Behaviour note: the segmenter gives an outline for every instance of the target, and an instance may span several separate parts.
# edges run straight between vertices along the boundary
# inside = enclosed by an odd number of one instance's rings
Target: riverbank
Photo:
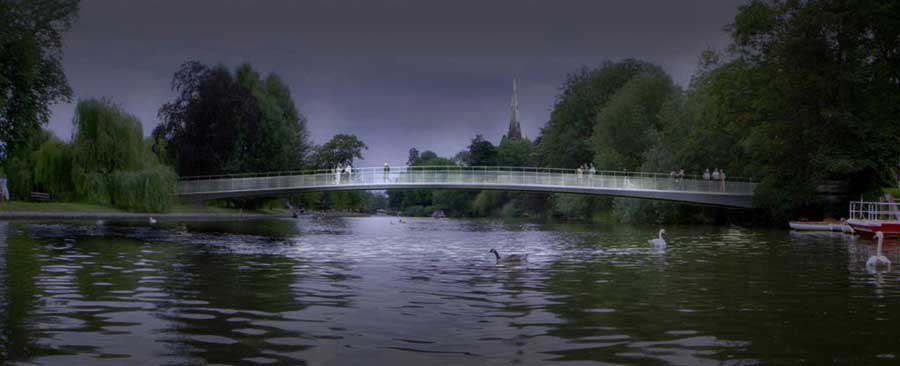
[[[191,205],[179,205],[174,207],[170,213],[139,213],[129,212],[106,206],[80,203],[56,202],[42,203],[13,201],[0,204],[0,220],[40,220],[44,219],[65,220],[147,220],[151,217],[160,221],[219,219],[259,219],[277,217],[290,217],[288,210],[278,209],[241,210],[228,208]]]

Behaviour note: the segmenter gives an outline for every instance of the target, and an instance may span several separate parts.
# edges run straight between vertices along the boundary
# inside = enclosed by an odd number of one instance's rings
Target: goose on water
[[[494,254],[496,258],[497,263],[505,263],[514,264],[523,263],[527,261],[527,254],[514,254],[505,256],[501,256],[496,250],[492,248],[489,252]]]
[[[663,237],[664,234],[666,233],[664,229],[660,229],[658,234],[658,238],[650,240],[648,240],[648,242],[656,247],[660,248],[664,248],[667,244]]]
[[[867,268],[873,269],[879,267],[888,267],[891,265],[891,261],[882,253],[883,241],[884,236],[883,232],[879,231],[880,232],[876,232],[875,237],[877,240],[877,246],[876,255],[870,257],[866,264]]]

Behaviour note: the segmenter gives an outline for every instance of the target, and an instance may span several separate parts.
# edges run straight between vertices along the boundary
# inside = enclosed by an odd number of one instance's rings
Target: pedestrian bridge
[[[354,168],[351,174],[337,174],[328,170],[263,173],[231,175],[183,177],[178,182],[177,193],[183,201],[202,201],[216,199],[282,195],[294,193],[332,191],[401,189],[448,189],[493,190],[582,194],[639,198],[738,208],[751,208],[753,194],[756,184],[747,180],[710,181],[698,176],[687,176],[677,179],[663,173],[599,171],[594,174],[585,173],[579,174],[576,170],[565,169],[517,167],[500,167],[419,166],[413,167],[392,167],[387,173],[383,167],[365,168]]]

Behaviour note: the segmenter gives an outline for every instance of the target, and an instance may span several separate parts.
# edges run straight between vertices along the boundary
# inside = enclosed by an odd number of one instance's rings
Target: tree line
[[[226,174],[323,168],[352,163],[354,159],[360,159],[367,146],[354,135],[339,134],[319,147],[310,141],[306,118],[296,108],[289,88],[277,74],[261,75],[247,63],[231,69],[223,65],[207,65],[194,61],[185,62],[174,74],[171,85],[176,97],[160,107],[158,115],[161,122],[145,140],[140,120],[108,99],[78,100],[73,121],[74,130],[71,142],[64,142],[43,128],[49,120],[49,104],[70,101],[72,93],[61,67],[61,37],[77,18],[78,1],[54,0],[35,2],[0,0],[0,72],[0,175],[8,175],[13,198],[27,200],[34,191],[50,193],[57,200],[96,203],[134,211],[161,212],[169,210],[175,201],[177,176],[184,175]],[[368,193],[333,193],[291,197],[300,205],[315,208],[364,208],[371,200]],[[230,206],[257,207],[266,203],[266,199],[244,199],[222,202]]]
[[[707,169],[723,169],[731,176],[748,177],[760,182],[755,194],[755,218],[782,221],[790,218],[846,215],[846,198],[863,195],[874,199],[886,187],[895,187],[900,153],[900,44],[900,23],[896,22],[900,4],[894,1],[851,2],[832,0],[793,2],[753,0],[740,7],[733,23],[727,26],[732,43],[724,50],[709,50],[700,55],[698,68],[686,89],[677,86],[660,66],[634,59],[603,63],[596,67],[579,69],[566,77],[548,120],[532,145],[521,145],[528,165],[571,169],[592,162],[598,169],[663,172],[683,169],[696,175]],[[516,215],[541,214],[580,219],[603,218],[641,222],[723,220],[728,211],[678,204],[622,198],[596,198],[558,194],[536,195],[490,192],[471,193],[460,202],[445,202],[442,192],[432,191],[431,198],[421,193],[412,201],[403,192],[392,193],[390,203],[397,210],[448,209],[459,215],[498,215]],[[457,159],[456,164],[475,161],[479,165],[496,165],[496,154],[477,136],[468,149],[456,156],[482,155],[473,161]],[[846,184],[849,196],[836,203],[824,199],[817,191],[830,181]]]
[[[770,220],[846,214],[846,203],[825,201],[816,191],[828,182],[842,182],[853,196],[875,196],[885,187],[895,187],[900,153],[900,40],[900,4],[893,1],[850,2],[837,0],[794,2],[749,0],[726,29],[732,41],[726,49],[703,51],[691,82],[682,89],[660,66],[637,59],[610,61],[571,72],[563,82],[549,118],[534,141],[503,139],[496,145],[479,135],[471,140],[468,148],[452,157],[441,157],[430,151],[410,150],[408,165],[504,165],[572,168],[592,163],[599,169],[662,172],[681,169],[696,174],[706,169],[723,169],[731,177],[749,177],[760,182],[755,195],[755,216]],[[72,141],[67,144],[42,129],[49,119],[49,104],[70,100],[72,93],[61,67],[61,36],[77,18],[78,0],[53,0],[34,2],[0,0],[0,167],[10,179],[12,195],[24,199],[33,190],[47,191],[62,199],[102,203],[133,210],[164,211],[172,204],[176,176],[326,168],[359,160],[368,146],[353,135],[339,135],[319,146],[310,141],[306,119],[295,106],[288,87],[276,73],[263,76],[246,63],[235,68],[186,61],[174,74],[172,88],[176,96],[159,108],[160,125],[145,140],[138,119],[104,98],[78,101]],[[410,214],[425,215],[438,208],[458,216],[551,216],[575,219],[611,219],[642,222],[723,220],[727,211],[661,202],[551,194],[418,190],[388,192],[387,203],[365,193],[344,192],[296,195],[290,200],[305,207],[364,209],[382,205]],[[263,199],[230,200],[229,205],[248,207],[264,204]]]

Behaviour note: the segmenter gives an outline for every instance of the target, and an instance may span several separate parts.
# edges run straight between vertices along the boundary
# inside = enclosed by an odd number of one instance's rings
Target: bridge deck
[[[261,196],[320,191],[407,189],[477,189],[588,194],[653,199],[731,207],[752,208],[752,197],[756,184],[748,181],[711,181],[692,176],[674,180],[670,175],[656,173],[612,172],[607,171],[578,175],[573,170],[532,168],[482,167],[434,167],[394,168],[386,175],[382,167],[353,169],[352,175],[342,174],[339,179],[333,172],[321,171],[273,174],[269,175],[188,177],[181,179],[178,185],[178,195],[186,201],[256,196]]]

